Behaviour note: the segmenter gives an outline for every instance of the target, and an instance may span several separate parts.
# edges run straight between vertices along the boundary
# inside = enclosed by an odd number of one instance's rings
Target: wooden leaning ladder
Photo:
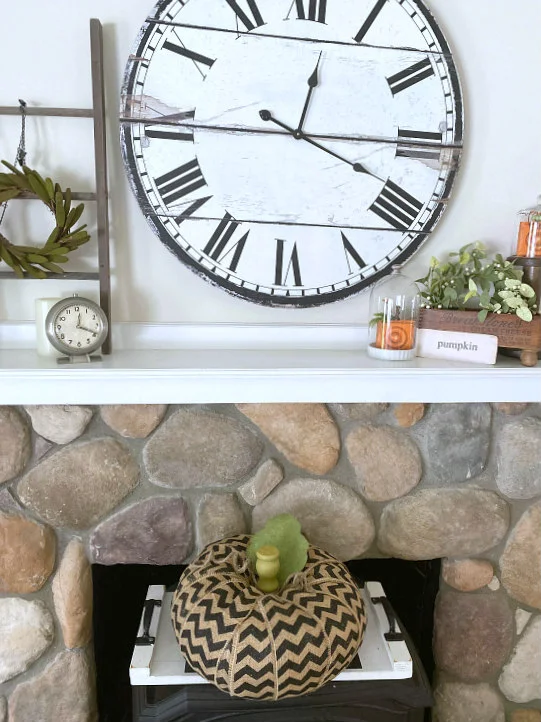
[[[99,301],[109,323],[109,331],[102,347],[102,354],[111,354],[111,297],[109,235],[107,163],[106,150],[105,105],[103,52],[103,38],[102,25],[98,19],[90,19],[91,68],[93,107],[89,109],[43,107],[26,107],[26,115],[32,116],[83,118],[93,118],[95,161],[95,181],[96,191],[92,193],[72,192],[72,199],[83,201],[95,201],[97,205],[98,272],[66,272],[61,274],[49,273],[46,278],[55,279],[80,280],[99,280]],[[0,107],[0,115],[20,115],[20,107]],[[17,279],[14,273],[1,271],[0,279]],[[33,199],[38,198],[34,194],[24,193],[19,198]]]

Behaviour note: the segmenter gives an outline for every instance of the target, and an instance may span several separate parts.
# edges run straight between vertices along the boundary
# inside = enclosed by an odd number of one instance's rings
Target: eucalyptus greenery
[[[443,262],[432,256],[429,271],[425,277],[417,280],[422,300],[422,307],[429,309],[479,310],[478,319],[484,322],[489,312],[500,314],[516,314],[520,319],[530,322],[537,311],[537,300],[535,292],[532,287],[522,281],[523,270],[504,258],[500,253],[491,260],[483,243],[471,243],[449,254],[448,260]]]

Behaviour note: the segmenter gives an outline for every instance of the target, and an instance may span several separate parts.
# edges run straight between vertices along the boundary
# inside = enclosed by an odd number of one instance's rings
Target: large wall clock
[[[420,0],[162,0],[142,27],[126,69],[121,106],[121,144],[130,181],[143,211],[156,234],[183,263],[230,293],[261,304],[300,307],[329,303],[360,291],[409,257],[429,237],[446,206],[457,171],[462,144],[463,118],[460,84],[450,49],[434,18]]]

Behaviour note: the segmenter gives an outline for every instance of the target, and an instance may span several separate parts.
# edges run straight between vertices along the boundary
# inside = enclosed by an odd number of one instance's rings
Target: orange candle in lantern
[[[541,222],[537,220],[525,221],[520,222],[519,227],[516,255],[520,257],[541,257]]]
[[[409,350],[414,348],[415,340],[415,322],[411,320],[400,321],[379,322],[377,323],[375,347],[387,350]]]

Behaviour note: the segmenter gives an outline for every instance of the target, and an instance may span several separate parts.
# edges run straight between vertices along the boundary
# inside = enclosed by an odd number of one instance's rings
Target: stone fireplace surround
[[[435,616],[436,712],[437,722],[541,722],[541,404],[305,404],[174,405],[0,407],[0,722],[90,722],[96,719],[91,636],[91,563],[179,564],[189,559],[209,541],[261,525],[268,517],[286,510],[297,515],[308,538],[341,558],[389,556],[408,559],[444,558],[441,585]]]

